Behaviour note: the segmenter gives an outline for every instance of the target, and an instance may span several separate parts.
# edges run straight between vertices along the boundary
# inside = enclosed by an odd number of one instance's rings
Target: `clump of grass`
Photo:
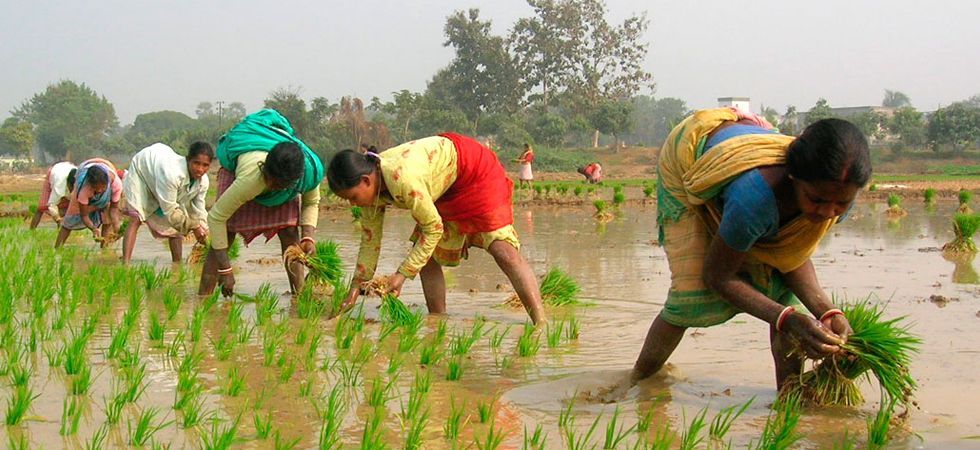
[[[580,293],[580,288],[577,282],[561,269],[557,267],[552,267],[542,279],[540,287],[543,303],[555,306],[564,306],[579,303],[576,297]]]
[[[540,348],[540,335],[536,333],[536,329],[531,322],[526,322],[522,334],[519,338],[517,344],[519,357],[531,357],[537,354],[537,353]]]
[[[608,222],[614,219],[614,215],[608,211],[609,207],[608,203],[604,200],[598,199],[593,201],[593,205],[595,209],[594,218],[601,223]]]
[[[921,340],[910,333],[907,325],[903,325],[904,317],[887,320],[882,318],[883,309],[867,300],[847,307],[844,312],[854,332],[842,347],[845,352],[830,356],[815,364],[812,370],[802,373],[799,377],[788,380],[781,393],[781,398],[792,398],[821,405],[837,405],[854,406],[864,401],[855,381],[860,377],[875,377],[886,396],[883,400],[882,405],[890,398],[903,403],[909,402],[917,384],[909,372],[911,357],[917,351]]]
[[[973,237],[980,227],[980,215],[970,214],[957,214],[954,218],[953,224],[954,240],[948,243],[943,246],[943,251],[949,253],[965,253],[972,254],[977,252],[977,247],[973,240]]]
[[[887,212],[888,216],[895,218],[905,216],[909,213],[901,206],[902,198],[896,194],[890,193],[887,200],[888,206]]]
[[[972,210],[970,206],[970,203],[972,199],[972,191],[964,189],[961,189],[958,194],[959,206],[957,212],[959,214],[972,214]]]
[[[929,187],[931,188],[926,188],[923,192],[924,201],[927,205],[935,203],[935,198],[937,193],[936,189]]]

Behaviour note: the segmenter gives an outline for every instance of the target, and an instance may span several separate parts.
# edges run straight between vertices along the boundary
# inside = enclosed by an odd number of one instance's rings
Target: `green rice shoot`
[[[972,254],[977,252],[977,247],[973,240],[973,237],[980,227],[980,215],[972,214],[957,214],[954,218],[953,223],[954,239],[943,246],[943,251],[949,253],[961,253]]]
[[[857,406],[864,400],[856,381],[862,377],[869,379],[872,375],[876,378],[885,397],[881,404],[887,403],[889,398],[905,404],[909,403],[917,386],[909,371],[912,354],[917,352],[922,339],[910,334],[908,325],[904,324],[905,317],[884,320],[882,307],[867,300],[845,307],[844,313],[854,332],[843,346],[843,354],[832,355],[816,363],[812,369],[802,373],[799,377],[788,380],[780,394],[781,399],[798,395],[803,402],[821,405]]]
[[[553,306],[566,306],[580,303],[577,297],[580,292],[580,287],[576,281],[560,268],[556,267],[551,267],[541,281],[540,287],[543,303]]]

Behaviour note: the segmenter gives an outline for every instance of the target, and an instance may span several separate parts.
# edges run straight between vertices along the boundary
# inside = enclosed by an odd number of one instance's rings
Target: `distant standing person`
[[[519,182],[519,187],[523,187],[526,185],[530,189],[533,179],[532,164],[535,159],[535,154],[533,148],[528,143],[524,143],[524,152],[517,160],[521,165],[520,171],[518,176]]]
[[[30,229],[36,229],[43,215],[47,214],[59,225],[70,201],[70,194],[73,192],[77,167],[69,162],[60,162],[53,165],[46,174],[39,203],[30,225]]]
[[[545,319],[538,283],[530,266],[519,251],[520,243],[513,225],[512,182],[494,153],[472,138],[452,133],[418,139],[392,148],[380,155],[372,153],[362,155],[350,150],[341,151],[330,161],[327,178],[332,192],[363,209],[361,245],[350,295],[343,305],[348,308],[357,300],[360,284],[374,277],[380,252],[385,214],[388,206],[409,210],[416,223],[411,239],[415,244],[396,272],[389,277],[389,289],[397,295],[406,279],[420,275],[425,300],[430,313],[446,313],[446,285],[442,266],[456,266],[467,257],[469,247],[483,248],[489,253],[511,282],[532,321],[539,324]]]
[[[205,200],[209,187],[207,174],[215,155],[212,146],[205,142],[194,142],[189,148],[187,157],[180,156],[170,147],[161,143],[156,143],[141,150],[133,156],[127,175],[123,181],[126,204],[124,213],[131,218],[123,242],[123,262],[128,263],[131,259],[139,227],[145,222],[155,238],[168,240],[173,263],[181,262],[184,236],[193,233],[200,244],[206,243],[207,234]]]
[[[287,119],[273,109],[263,109],[244,118],[219,140],[216,155],[222,167],[218,174],[218,198],[208,214],[208,223],[211,234],[211,245],[202,270],[199,291],[201,295],[209,295],[220,281],[224,295],[233,294],[235,279],[227,251],[236,234],[240,234],[246,245],[261,234],[268,240],[277,235],[283,252],[291,245],[297,243],[307,255],[315,252],[315,235],[320,199],[319,186],[324,176],[324,169],[319,157],[296,136]],[[298,261],[286,270],[292,293],[301,292],[304,282],[305,268]]]
[[[89,229],[97,240],[108,237],[111,231],[117,234],[121,223],[118,207],[122,194],[122,184],[115,166],[106,159],[94,158],[82,162],[77,169],[74,188],[55,243],[56,249],[63,244],[73,230]]]
[[[594,162],[580,168],[576,171],[586,177],[586,181],[591,184],[595,184],[601,182],[602,178],[602,167],[598,162]]]

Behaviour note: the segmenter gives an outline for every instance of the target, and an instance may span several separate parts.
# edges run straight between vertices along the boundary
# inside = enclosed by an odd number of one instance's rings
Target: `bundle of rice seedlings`
[[[194,245],[188,258],[188,264],[195,264],[203,262],[205,258],[210,251],[211,247],[211,241],[209,238],[205,245],[197,244]],[[239,257],[242,245],[240,239],[236,239],[231,241],[227,250],[229,260],[234,261]]]
[[[580,287],[577,282],[561,269],[557,267],[551,267],[540,282],[540,289],[543,303],[552,306],[563,306],[581,304],[577,297],[580,291]],[[517,294],[513,293],[503,302],[507,305],[513,307],[521,307],[523,306]]]
[[[593,201],[593,205],[596,211],[593,217],[600,222],[606,222],[610,221],[614,218],[613,214],[608,211],[608,204],[602,199]]]
[[[842,347],[844,352],[832,355],[816,363],[812,369],[787,381],[780,393],[781,397],[799,395],[804,401],[820,405],[833,405],[854,406],[863,402],[863,397],[855,381],[862,376],[868,379],[873,375],[877,379],[882,391],[883,398],[881,402],[883,406],[893,400],[905,404],[909,403],[917,385],[909,371],[912,354],[917,352],[921,340],[909,332],[908,325],[902,324],[904,317],[887,320],[882,318],[883,309],[866,300],[844,308],[844,313],[854,332]]]
[[[923,191],[923,196],[925,204],[930,204],[934,203],[937,192],[935,188],[928,188]]]
[[[392,323],[398,326],[407,326],[412,324],[418,320],[415,314],[396,296],[390,293],[389,282],[389,276],[380,276],[361,284],[362,288],[370,293],[381,297],[382,301],[379,313],[379,318],[381,322]]]
[[[972,210],[969,205],[972,198],[972,192],[965,189],[961,189],[958,195],[959,201],[959,205],[957,213],[962,214],[971,214]]]
[[[331,240],[316,243],[316,252],[312,255],[308,255],[296,244],[289,246],[283,254],[283,260],[287,269],[294,263],[300,263],[310,268],[306,279],[311,282],[326,284],[335,282],[341,279],[343,275],[342,268],[342,262],[338,252],[339,244]]]
[[[965,254],[972,254],[977,252],[977,248],[972,238],[980,227],[980,215],[968,214],[957,214],[954,218],[953,225],[953,229],[955,236],[954,240],[948,243],[943,246],[943,251],[947,253],[956,254],[960,253]]]
[[[889,207],[887,211],[888,216],[893,217],[902,217],[908,215],[907,211],[902,208],[901,204],[902,198],[896,194],[892,193],[893,194],[889,194],[887,201]]]
[[[613,197],[613,203],[618,207],[622,205],[625,201],[625,194],[622,192],[616,192]]]

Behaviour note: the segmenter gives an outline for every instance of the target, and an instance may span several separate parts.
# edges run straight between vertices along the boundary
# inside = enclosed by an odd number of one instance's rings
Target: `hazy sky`
[[[457,9],[480,8],[482,17],[493,20],[496,33],[505,34],[516,18],[532,14],[524,0],[205,1],[0,0],[0,117],[49,84],[65,78],[86,83],[113,102],[121,123],[130,123],[138,113],[169,109],[192,114],[198,101],[242,101],[251,112],[276,87],[300,87],[303,98],[324,96],[335,102],[342,95],[389,98],[392,90],[423,90],[428,79],[452,58],[452,50],[442,46],[445,17]],[[790,103],[805,111],[821,96],[835,106],[879,104],[885,88],[906,92],[918,109],[929,110],[980,93],[980,3],[971,1],[865,0],[805,2],[786,0],[741,2],[608,0],[609,16],[616,21],[634,13],[646,12],[651,22],[646,38],[651,46],[645,65],[656,81],[656,97],[680,97],[694,108],[712,106],[718,96],[750,96],[756,111],[763,104],[782,110]]]

